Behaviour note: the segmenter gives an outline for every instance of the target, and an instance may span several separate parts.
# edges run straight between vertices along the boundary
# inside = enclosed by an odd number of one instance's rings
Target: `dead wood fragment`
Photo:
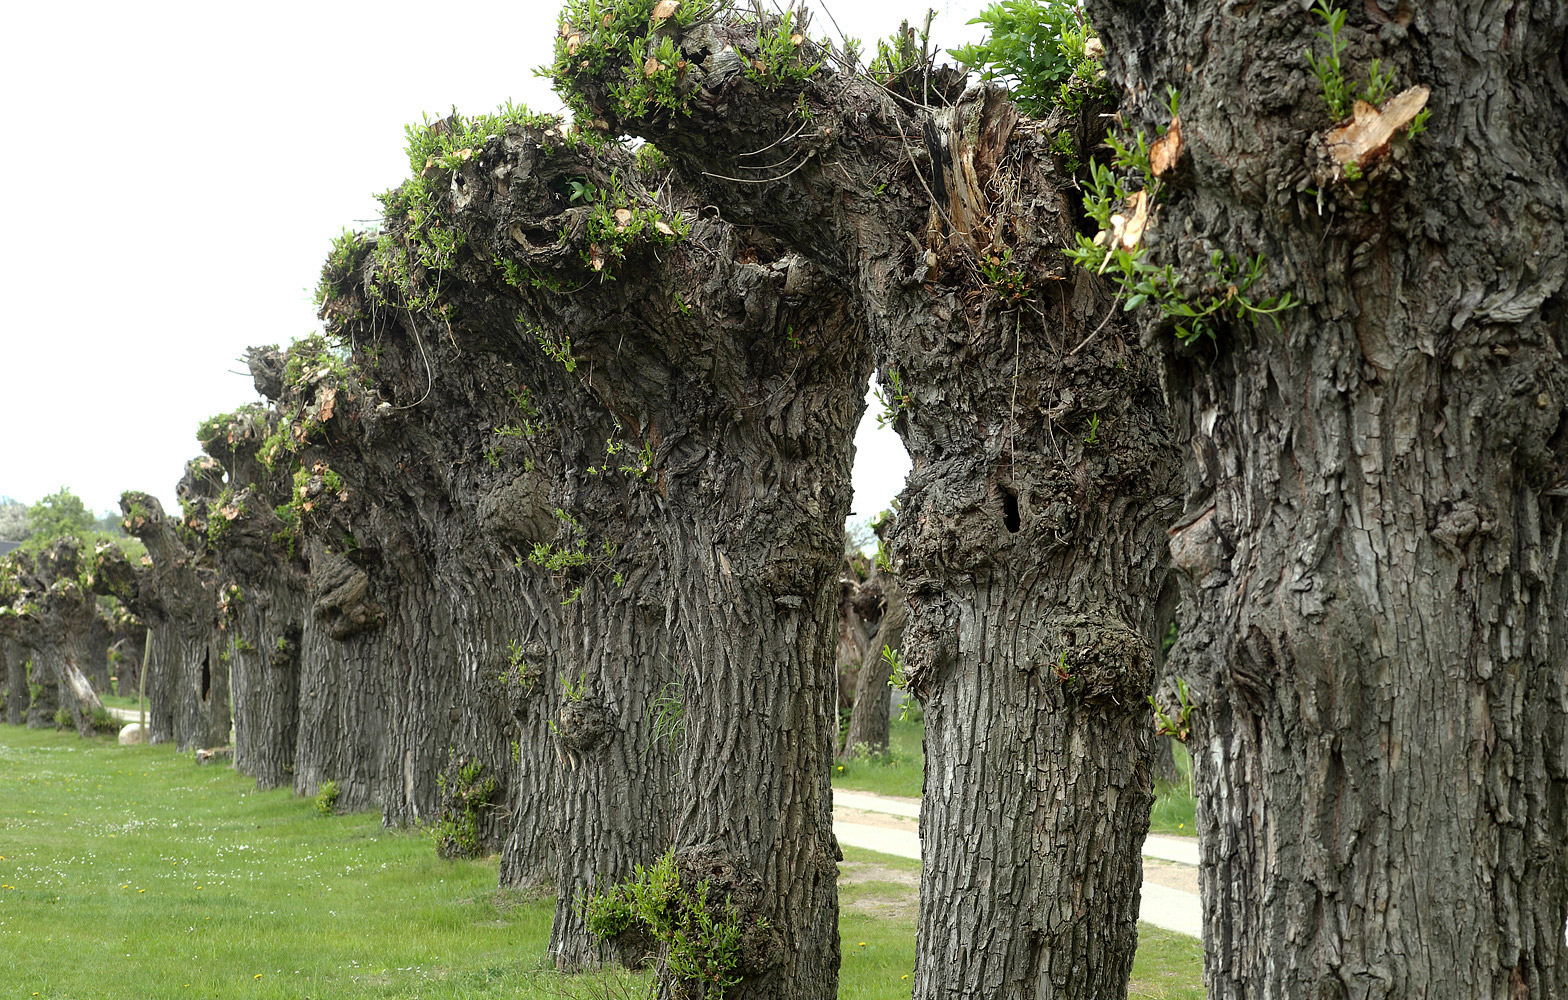
[[[1407,89],[1385,103],[1381,109],[1359,100],[1354,103],[1351,121],[1326,133],[1323,138],[1325,148],[1333,161],[1341,167],[1352,164],[1361,169],[1372,160],[1384,154],[1394,134],[1400,129],[1406,127],[1425,106],[1430,92],[1428,87],[1419,85]]]

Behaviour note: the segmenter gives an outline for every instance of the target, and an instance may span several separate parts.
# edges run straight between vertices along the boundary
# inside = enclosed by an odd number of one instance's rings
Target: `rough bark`
[[[94,649],[92,641],[93,627],[98,618],[97,607],[92,595],[81,583],[85,568],[79,541],[66,536],[52,544],[38,555],[38,581],[44,589],[38,602],[39,633],[32,650],[35,682],[49,683],[50,677],[57,686],[56,704],[65,711],[81,737],[88,738],[97,734],[96,718],[103,714],[103,707],[87,674]]]
[[[0,635],[10,646],[9,661],[14,664],[9,677],[9,689],[18,693],[14,709],[8,696],[8,717],[14,712],[19,717],[17,723],[33,728],[52,727],[58,706],[57,678],[46,670],[47,664],[34,662],[37,648],[44,643],[41,602],[45,599],[47,584],[39,578],[36,560],[29,554],[14,551],[0,561]]]
[[[880,589],[873,581],[862,579],[851,557],[846,556],[839,580],[838,632],[835,652],[836,672],[836,714],[842,730],[855,702],[857,681],[861,663],[876,631],[880,612]]]
[[[259,789],[293,785],[295,749],[299,728],[299,680],[307,591],[306,567],[276,509],[289,501],[292,486],[283,467],[270,467],[256,457],[257,450],[277,425],[277,416],[254,404],[204,423],[198,435],[205,451],[226,469],[225,488],[209,514],[208,540],[215,554],[226,611],[225,619],[234,717],[234,767],[256,778]]]
[[[1113,316],[1107,291],[1093,276],[1069,270],[1058,251],[1074,239],[1076,194],[1046,141],[1062,129],[1094,142],[1097,107],[1042,123],[1026,122],[992,89],[973,87],[950,107],[932,108],[822,66],[800,83],[765,62],[756,42],[775,28],[722,20],[683,28],[673,18],[658,25],[681,53],[676,114],[626,101],[607,88],[618,71],[581,72],[626,24],[581,29],[576,44],[590,54],[559,62],[569,93],[617,130],[655,141],[709,204],[784,241],[861,296],[897,429],[915,463],[890,549],[911,606],[905,671],[926,709],[927,792],[921,816],[925,866],[914,995],[1093,997],[1124,995],[1132,958],[1153,745],[1146,696],[1151,687],[1156,598],[1164,570],[1163,531],[1174,509],[1174,468],[1154,364]],[[950,76],[937,75],[928,89],[934,100],[959,98]],[[805,42],[797,59],[808,66],[821,55]]]
[[[1567,17],[1561,4],[1445,2],[1413,6],[1369,1],[1347,10],[1345,74],[1363,81],[1373,58],[1395,74],[1397,87],[1430,86],[1431,119],[1424,132],[1363,163],[1357,180],[1323,154],[1319,137],[1334,125],[1301,53],[1327,50],[1322,22],[1299,5],[1092,3],[1116,81],[1127,88],[1130,123],[1160,121],[1155,96],[1179,87],[1187,157],[1150,230],[1157,261],[1195,275],[1212,249],[1266,256],[1271,290],[1291,289],[1303,303],[1273,324],[1221,323],[1213,339],[1170,355],[1166,372],[1187,457],[1187,508],[1170,544],[1185,581],[1176,667],[1192,688],[1208,996],[1215,998],[1557,997],[1568,993],[1565,758],[1564,486],[1568,244]]]
[[[172,739],[181,750],[227,745],[230,726],[226,671],[217,639],[217,583],[202,541],[206,521],[170,521],[157,499],[145,493],[127,492],[120,499],[126,530],[144,542],[151,565],[138,587],[138,596],[150,613],[136,612],[150,622],[154,652],[148,665],[149,735],[152,743]],[[204,503],[197,485],[210,473],[199,459],[189,467],[180,492],[198,511]]]
[[[465,246],[440,277],[440,310],[423,342],[442,355],[442,337],[467,350],[495,351],[522,367],[556,447],[552,457],[528,432],[497,454],[475,491],[498,531],[535,544],[535,561],[555,574],[553,604],[567,600],[556,686],[563,695],[555,728],[562,759],[556,957],[567,968],[599,958],[572,908],[577,895],[623,880],[671,843],[669,792],[657,777],[671,741],[651,738],[656,702],[677,675],[683,734],[675,795],[684,806],[672,829],[688,890],[709,875],[714,899],[733,898],[745,931],[740,992],[832,993],[837,950],[827,790],[832,668],[832,577],[841,549],[849,443],[859,403],[853,377],[863,350],[853,318],[803,266],[721,224],[698,223],[692,236],[655,254],[645,238],[611,246],[593,206],[569,203],[568,180],[587,179],[641,212],[655,203],[623,150],[594,151],[534,127],[489,136],[454,168],[429,171],[437,220],[457,231]],[[374,296],[347,291],[328,313],[374,315]],[[375,258],[347,287],[389,289]],[[677,192],[658,209],[681,211],[690,225],[696,208]],[[647,782],[626,781],[626,763],[646,759]],[[715,640],[711,615],[721,613],[736,627]],[[736,692],[764,677],[742,713]],[[594,273],[613,268],[613,283]]]
[[[83,659],[81,669],[97,693],[112,693],[109,648],[113,640],[112,624],[100,608],[90,624],[82,646]]]
[[[108,653],[112,681],[119,693],[126,696],[135,692],[139,689],[141,667],[145,653],[146,625],[131,612],[117,602],[112,613],[111,624],[111,641]]]
[[[873,578],[881,593],[883,605],[877,630],[867,643],[857,672],[854,699],[842,753],[845,758],[865,752],[876,754],[885,753],[890,745],[891,683],[892,665],[882,653],[885,648],[898,652],[902,649],[908,618],[908,604],[896,577],[889,573],[879,573]]]
[[[502,864],[507,881],[549,881],[548,819],[543,809],[555,763],[546,728],[556,674],[548,668],[555,634],[539,586],[515,549],[489,538],[482,525],[480,480],[500,477],[484,455],[514,404],[506,393],[527,385],[503,358],[456,351],[442,329],[418,327],[377,301],[374,325],[357,325],[371,314],[346,309],[347,288],[328,303],[329,327],[355,346],[346,363],[328,354],[320,342],[251,355],[258,386],[275,398],[286,425],[300,429],[284,458],[293,475],[298,541],[309,558],[314,598],[305,636],[299,790],[309,794],[323,779],[338,781],[343,807],[381,806],[387,824],[439,823],[463,808],[455,785],[442,783],[451,762],[478,763],[484,783],[497,783],[470,833],[464,833],[462,853],[498,850],[512,831],[521,860]],[[507,680],[514,648],[533,662],[532,683],[516,686]],[[320,689],[322,704],[309,704]]]
[[[0,665],[4,666],[6,677],[5,723],[12,725],[24,725],[28,700],[27,679],[26,675],[28,658],[24,648],[12,638],[0,631]]]
[[[174,627],[163,604],[151,556],[144,556],[140,565],[133,565],[118,546],[102,546],[94,554],[92,578],[94,593],[110,596],[140,623],[137,642],[139,664],[135,690],[146,697],[147,712],[146,725],[150,742],[167,742],[174,738],[172,668],[161,647],[167,643]],[[146,517],[152,509],[141,500],[146,494],[126,493],[121,499],[124,526],[129,531],[132,522]],[[141,530],[153,530],[149,524]]]

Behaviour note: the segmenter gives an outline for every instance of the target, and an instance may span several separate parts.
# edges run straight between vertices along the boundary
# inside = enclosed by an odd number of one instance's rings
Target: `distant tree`
[[[91,542],[96,536],[96,519],[83,502],[63,485],[58,491],[45,497],[27,509],[26,516],[29,533],[26,548],[37,552],[58,538],[70,536],[84,542]]]
[[[9,497],[0,497],[0,539],[11,541],[24,541],[30,533],[27,517],[27,506]]]

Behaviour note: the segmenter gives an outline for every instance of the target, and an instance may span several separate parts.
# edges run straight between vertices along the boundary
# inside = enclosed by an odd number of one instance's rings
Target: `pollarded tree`
[[[255,777],[260,788],[292,785],[299,723],[299,661],[307,609],[307,568],[277,508],[289,502],[292,483],[285,468],[261,462],[256,453],[280,425],[277,413],[253,404],[203,422],[196,436],[207,454],[221,464],[227,478],[207,520],[207,541],[214,553],[220,588],[227,596],[226,640],[234,718],[234,766]]]
[[[50,721],[61,725],[67,717],[83,738],[95,735],[106,714],[85,669],[93,653],[92,632],[98,617],[97,605],[84,579],[87,569],[78,539],[71,535],[63,535],[37,554],[37,633],[31,645],[33,684],[57,685],[55,703],[62,714]]]
[[[131,491],[121,495],[124,529],[145,543],[150,567],[138,581],[136,603],[127,605],[149,624],[149,639],[154,646],[146,664],[149,707],[148,729],[151,742],[173,740],[180,750],[226,745],[229,733],[227,677],[217,639],[218,594],[215,576],[199,533],[206,531],[204,519],[173,521],[165,515],[160,502],[149,494]],[[197,496],[189,484],[208,475],[197,459],[184,480],[186,496]]]
[[[867,749],[873,753],[886,753],[890,740],[891,706],[891,683],[894,666],[903,647],[908,618],[908,603],[896,574],[891,569],[882,550],[883,541],[895,522],[889,511],[876,518],[873,528],[880,548],[872,565],[872,575],[867,585],[877,595],[881,608],[876,631],[865,644],[857,672],[855,694],[841,756],[848,757]]]
[[[91,576],[93,593],[113,597],[119,609],[137,623],[131,633],[131,647],[137,659],[135,692],[146,699],[146,726],[150,743],[173,739],[173,719],[171,679],[166,660],[158,657],[156,643],[160,634],[168,641],[166,613],[159,597],[150,555],[144,555],[133,563],[121,546],[101,543],[94,551]],[[128,494],[122,496],[122,509],[148,509],[133,499],[130,507],[125,507]]]
[[[554,637],[566,640],[556,683],[564,695],[555,728],[562,759],[556,956],[568,968],[594,959],[576,899],[624,879],[671,842],[669,790],[660,791],[656,763],[678,751],[672,838],[686,898],[706,890],[716,918],[737,920],[746,933],[717,975],[736,978],[737,993],[831,995],[838,953],[827,774],[831,749],[832,585],[839,554],[850,448],[865,358],[855,315],[802,261],[781,256],[773,242],[695,219],[695,205],[680,191],[655,199],[662,172],[640,171],[627,152],[569,134],[556,121],[510,118],[445,122],[416,137],[411,159],[421,176],[388,199],[395,228],[372,249],[362,245],[336,275],[326,305],[355,342],[430,353],[435,369],[476,399],[502,400],[525,384],[535,413],[453,421],[469,433],[442,435],[468,482],[452,492],[535,565],[563,578],[551,603],[567,602]],[[413,380],[399,398],[457,391]]]
[[[793,17],[756,23],[701,4],[626,3],[570,5],[562,21],[554,74],[580,116],[654,141],[707,206],[780,239],[855,292],[868,319],[891,417],[914,462],[890,548],[910,605],[904,679],[926,704],[926,795],[921,818],[924,866],[915,996],[1092,997],[1124,994],[1135,944],[1142,843],[1151,799],[1152,720],[1145,700],[1151,684],[1157,596],[1165,573],[1164,531],[1175,509],[1175,472],[1155,366],[1117,315],[1103,282],[1065,262],[1079,223],[1070,151],[1098,143],[1103,127],[1092,65],[1078,36],[1079,75],[1045,121],[1022,120],[997,87],[964,87],[961,73],[929,73],[920,53],[898,46],[881,80],[835,70]]]
[[[0,638],[7,646],[7,720],[14,724],[37,728],[52,725],[57,707],[57,689],[54,683],[45,683],[42,674],[34,681],[34,649],[41,639],[39,597],[43,588],[37,578],[35,558],[29,553],[13,551],[0,561]]]
[[[1559,997],[1567,993],[1568,797],[1564,519],[1568,232],[1568,22],[1561,4],[1371,1],[1336,10],[1327,5],[1091,2],[1130,126],[1151,132],[1168,121],[1167,87],[1179,93],[1181,159],[1160,173],[1161,196],[1140,177],[1116,181],[1129,200],[1144,189],[1155,203],[1143,265],[1171,266],[1151,286],[1167,310],[1235,302],[1234,282],[1212,279],[1212,262],[1261,256],[1271,295],[1290,290],[1301,302],[1273,323],[1238,322],[1226,309],[1188,346],[1172,343],[1173,322],[1151,319],[1150,335],[1171,347],[1165,370],[1187,461],[1187,509],[1171,539],[1174,562],[1187,576],[1176,669],[1187,680],[1199,800],[1208,995],[1213,998]]]
[[[27,691],[25,669],[25,654],[19,644],[7,634],[6,622],[0,620],[0,670],[4,673],[5,687],[4,720],[7,724],[20,725],[24,722],[27,702]]]

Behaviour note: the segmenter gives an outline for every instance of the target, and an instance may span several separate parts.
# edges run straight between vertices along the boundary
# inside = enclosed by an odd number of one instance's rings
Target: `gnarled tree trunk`
[[[922,820],[924,867],[915,996],[1098,997],[1124,994],[1135,944],[1142,845],[1151,793],[1152,725],[1145,698],[1151,687],[1156,599],[1165,570],[1163,532],[1174,510],[1174,466],[1154,364],[1110,312],[1116,305],[1094,276],[1070,271],[1059,253],[1076,235],[1073,179],[1061,172],[1047,137],[1063,129],[1096,142],[1097,106],[1041,123],[1023,122],[997,91],[938,74],[894,96],[866,79],[808,68],[823,55],[807,42],[783,54],[759,48],[779,27],[726,16],[709,23],[575,25],[563,39],[557,71],[572,99],[611,125],[654,141],[711,206],[784,242],[856,292],[863,304],[895,425],[915,463],[890,548],[911,609],[905,647],[906,680],[925,703],[927,785]],[[682,67],[669,69],[676,113],[617,91],[621,38],[649,32],[676,45]],[[916,93],[951,105],[921,107]]]
[[[26,674],[28,658],[26,651],[16,640],[0,632],[0,663],[5,667],[6,689],[5,722],[11,725],[24,725],[28,701],[27,678]]]
[[[877,630],[867,643],[856,676],[856,688],[842,755],[846,758],[864,752],[878,754],[888,751],[890,736],[892,662],[883,653],[884,649],[897,653],[902,649],[908,617],[908,606],[898,579],[889,572],[879,572],[873,578],[882,595],[883,607]]]
[[[723,225],[704,224],[688,241],[655,255],[644,236],[616,249],[592,235],[600,208],[568,202],[567,180],[585,177],[628,200],[622,225],[654,204],[626,153],[566,145],[534,126],[490,135],[466,167],[435,169],[427,187],[437,225],[454,228],[463,250],[445,263],[437,316],[422,302],[402,315],[429,324],[421,341],[449,365],[442,341],[509,357],[542,412],[493,422],[479,478],[480,513],[558,582],[554,603],[564,603],[555,728],[562,761],[555,846],[560,853],[555,955],[566,968],[591,963],[602,954],[573,909],[577,897],[629,877],[634,863],[650,863],[673,839],[688,888],[710,875],[714,902],[734,900],[744,929],[739,992],[832,994],[837,950],[827,787],[833,601],[827,590],[841,547],[849,443],[860,401],[853,383],[860,338],[840,300],[764,242],[751,244]],[[378,297],[425,294],[421,285],[393,289],[382,247],[360,273],[339,276],[327,314],[361,324]],[[745,603],[746,630],[714,638],[711,617],[724,602]],[[683,747],[674,829],[656,818],[672,810],[664,774],[676,746]],[[654,737],[659,712],[669,721],[679,712],[682,741]],[[731,702],[756,678],[766,679],[744,712]],[[394,236],[407,253],[429,236],[402,229]],[[617,280],[580,292],[607,265]],[[637,958],[632,942],[620,941],[619,958]],[[635,761],[649,780],[627,780]]]
[[[214,551],[225,602],[234,726],[234,767],[255,777],[260,789],[293,785],[295,750],[299,727],[299,675],[306,606],[306,567],[276,508],[289,502],[292,483],[281,466],[268,466],[256,454],[278,424],[276,416],[253,404],[203,424],[200,435],[204,450],[226,469],[225,488],[209,509],[209,543]]]
[[[148,615],[132,606],[149,624],[154,651],[144,669],[148,671],[149,735],[152,743],[172,739],[179,750],[226,745],[229,732],[227,672],[217,649],[217,586],[197,531],[203,530],[182,522],[170,522],[157,499],[145,493],[126,492],[120,500],[126,530],[143,541],[152,564],[140,586],[147,607],[158,609]],[[188,470],[186,484],[205,474],[201,469]]]
[[[1274,324],[1218,323],[1213,339],[1170,354],[1166,373],[1187,454],[1187,508],[1170,544],[1186,580],[1175,669],[1190,683],[1210,998],[1558,997],[1567,994],[1568,792],[1564,519],[1568,232],[1567,18],[1561,4],[1444,2],[1351,4],[1342,33],[1345,78],[1359,89],[1377,58],[1401,87],[1430,87],[1425,131],[1337,154],[1324,137],[1335,126],[1302,52],[1329,53],[1323,21],[1300,5],[1092,3],[1134,122],[1162,121],[1156,96],[1177,87],[1189,163],[1175,176],[1151,228],[1156,263],[1201,276],[1211,250],[1265,257],[1269,292],[1291,289],[1302,303]]]

